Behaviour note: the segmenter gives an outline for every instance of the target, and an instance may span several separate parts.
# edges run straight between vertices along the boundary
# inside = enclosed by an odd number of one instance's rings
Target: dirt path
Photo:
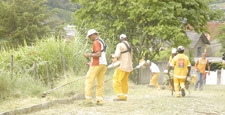
[[[131,85],[129,91],[129,97],[128,101],[124,102],[114,102],[112,101],[114,97],[110,94],[106,95],[104,101],[105,101],[103,106],[87,106],[83,104],[83,100],[74,101],[69,104],[58,104],[49,108],[49,109],[44,110],[33,113],[30,113],[30,115],[122,115],[179,115],[225,115],[225,86],[205,86],[204,91],[195,91],[191,89],[191,94],[187,92],[187,96],[179,98],[172,96],[170,90],[166,89],[167,90],[158,90],[145,86],[137,85]]]

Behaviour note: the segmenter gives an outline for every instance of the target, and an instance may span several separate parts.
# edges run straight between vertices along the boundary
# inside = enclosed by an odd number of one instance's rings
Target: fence
[[[205,80],[206,85],[214,85],[218,84],[225,85],[225,69],[221,69],[221,70],[214,71],[210,71],[210,75],[206,74],[206,82]],[[149,84],[150,78],[150,72],[149,68],[140,68],[138,76],[138,84]],[[158,62],[155,64],[157,64],[160,70],[160,75],[158,80],[159,84],[162,84],[164,80],[164,74],[163,72],[166,68],[166,66],[168,62]],[[196,74],[193,67],[192,67],[191,71],[191,75]]]
[[[210,74],[206,74],[206,85],[215,85],[220,84],[221,85],[225,85],[225,70],[224,69],[220,69],[222,70],[210,71]]]
[[[138,84],[149,84],[150,80],[150,69],[148,68],[140,68],[139,72],[138,76],[139,74],[138,80]],[[168,62],[158,62],[157,61],[156,66],[157,64],[160,70],[160,75],[158,79],[159,84],[162,84],[164,80],[164,73],[163,72],[166,68]]]
[[[48,61],[46,63],[46,82],[48,87],[50,87],[52,84],[53,80],[52,79],[54,78],[51,78],[50,65]],[[15,60],[14,62],[14,57],[15,56],[11,55],[10,64],[10,76],[12,80],[14,76],[14,74],[16,71],[14,70],[14,66]],[[61,64],[62,62],[61,66],[62,64],[63,73],[64,77],[67,77],[66,70],[67,72],[67,68],[66,59],[64,55],[62,55],[61,58]],[[33,67],[30,68],[33,68],[33,75],[35,80],[37,80],[39,78],[38,71],[38,67],[37,62],[34,61],[33,63]]]

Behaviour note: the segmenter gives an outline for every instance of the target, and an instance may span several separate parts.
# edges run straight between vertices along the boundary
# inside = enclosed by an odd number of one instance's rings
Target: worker
[[[191,76],[190,75],[191,66],[189,58],[184,54],[183,55],[184,51],[184,47],[183,46],[179,46],[177,49],[178,54],[173,58],[169,68],[168,70],[168,74],[170,77],[170,71],[171,67],[174,67],[174,72],[173,76],[174,82],[175,95],[176,97],[180,97],[180,92],[181,90],[181,94],[184,98],[185,94],[185,83],[187,76]]]
[[[199,84],[199,90],[202,91],[203,89],[204,77],[206,69],[207,66],[208,70],[208,74],[210,74],[210,67],[209,62],[206,58],[206,53],[204,53],[206,52],[202,53],[202,57],[197,60],[195,64],[195,67],[197,76],[197,80],[195,86],[195,90],[197,90]]]
[[[172,48],[171,54],[169,58],[169,61],[167,65],[167,70],[169,68],[170,64],[171,63],[173,58],[177,55],[177,49],[176,48]]]
[[[107,66],[106,55],[106,46],[105,42],[101,39],[98,32],[94,29],[90,29],[87,33],[87,37],[93,42],[92,49],[92,53],[86,53],[83,55],[87,58],[91,58],[91,63],[88,71],[86,76],[85,85],[85,96],[87,104],[92,104],[92,89],[95,78],[97,78],[96,98],[96,104],[99,105],[103,105],[103,101],[104,85],[104,77],[107,69],[106,64]]]
[[[160,89],[158,82],[158,78],[160,74],[160,70],[158,66],[154,63],[149,60],[146,61],[146,66],[149,67],[151,72],[149,85],[153,85],[156,87],[154,88]]]
[[[114,58],[117,58],[120,63],[119,67],[116,68],[113,77],[113,85],[114,91],[116,94],[117,95],[115,99],[112,100],[115,101],[125,101],[127,100],[128,92],[128,78],[133,69],[132,62],[132,55],[131,46],[127,40],[127,36],[125,34],[121,34],[120,37],[119,36],[121,42],[117,44],[116,48],[115,53],[111,55],[113,59]]]

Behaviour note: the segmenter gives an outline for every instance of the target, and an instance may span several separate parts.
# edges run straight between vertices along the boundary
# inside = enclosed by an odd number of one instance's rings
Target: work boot
[[[146,85],[151,88],[154,88],[155,86],[151,84]]]
[[[116,96],[118,97],[112,100],[114,101],[127,101],[127,96],[119,95],[121,96]]]
[[[117,98],[113,99],[113,101],[126,101],[126,99],[122,99]]]
[[[183,88],[181,88],[181,94],[184,98],[185,94],[185,89]]]
[[[175,97],[179,98],[180,96],[180,92],[175,92]]]
[[[103,105],[103,101],[101,100],[97,100],[96,103],[96,105],[102,106]]]

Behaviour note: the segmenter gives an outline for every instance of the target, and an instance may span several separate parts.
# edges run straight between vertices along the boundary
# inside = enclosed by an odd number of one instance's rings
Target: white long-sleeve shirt
[[[127,50],[127,48],[125,44],[121,42],[122,43],[118,43],[116,47],[115,53],[111,56],[119,59],[118,60],[120,61],[120,64],[119,69],[126,72],[131,72],[133,69],[132,57],[132,53],[129,52],[123,53],[122,52]],[[129,46],[130,47],[127,41],[123,41]]]
[[[156,63],[151,62],[150,71],[153,73],[159,73],[160,71],[159,67],[155,64]]]

